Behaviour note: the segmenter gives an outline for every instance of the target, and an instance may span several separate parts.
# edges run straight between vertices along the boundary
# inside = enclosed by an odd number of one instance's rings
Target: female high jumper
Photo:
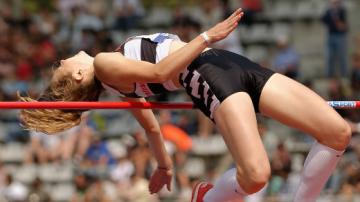
[[[114,52],[102,53],[92,57],[81,51],[74,56],[61,61],[59,67],[54,71],[50,84],[38,101],[97,101],[100,93],[104,89],[117,93],[126,101],[145,101],[145,97],[183,88],[191,98],[195,106],[214,122],[221,133],[236,164],[236,168],[231,169],[224,173],[213,185],[205,182],[197,184],[193,189],[192,202],[220,202],[241,199],[245,196],[256,192],[263,188],[270,176],[270,167],[268,158],[257,130],[256,113],[260,113],[309,134],[317,140],[313,145],[305,161],[300,184],[294,196],[294,202],[314,202],[331,174],[349,142],[351,131],[344,119],[319,96],[298,82],[264,68],[244,57],[224,50],[207,48],[210,44],[225,38],[236,28],[243,14],[242,10],[238,9],[230,17],[198,36],[189,43],[181,42],[177,36],[163,33],[133,37],[129,39]],[[149,187],[150,193],[157,193],[165,184],[170,191],[170,183],[172,175],[172,162],[165,150],[158,122],[150,109],[131,109],[132,113],[146,131],[152,151],[159,165],[150,180]],[[81,118],[82,110],[22,110],[21,117],[23,125],[29,129],[51,133],[62,131],[78,124]],[[31,98],[21,98],[25,101],[31,101]]]

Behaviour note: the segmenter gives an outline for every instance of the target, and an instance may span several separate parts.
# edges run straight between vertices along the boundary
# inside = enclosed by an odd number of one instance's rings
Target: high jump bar
[[[0,102],[0,109],[62,109],[77,109],[81,110],[88,109],[194,109],[194,106],[192,102],[138,102],[76,102],[65,102],[61,101],[55,102],[39,102],[35,101],[29,102],[19,102],[13,101],[11,102]],[[336,109],[360,109],[360,101],[328,101],[327,103],[332,107]]]

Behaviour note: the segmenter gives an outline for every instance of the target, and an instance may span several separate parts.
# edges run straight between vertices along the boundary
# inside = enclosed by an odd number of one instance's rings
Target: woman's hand
[[[229,17],[225,20],[219,23],[207,31],[206,32],[207,36],[208,35],[210,43],[213,43],[221,40],[227,37],[237,26],[239,21],[244,14],[241,8],[239,8]]]
[[[151,178],[149,184],[149,190],[151,194],[159,192],[164,185],[166,185],[168,190],[171,191],[171,182],[173,174],[173,173],[172,169],[162,168],[157,168]]]

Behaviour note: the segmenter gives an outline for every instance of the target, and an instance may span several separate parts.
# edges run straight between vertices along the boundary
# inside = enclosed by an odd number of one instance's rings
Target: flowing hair
[[[21,110],[20,115],[21,124],[25,129],[42,132],[48,134],[52,134],[60,132],[78,125],[81,121],[81,116],[83,112],[88,110],[71,110],[49,109],[28,109],[24,110]],[[55,82],[51,82],[41,96],[36,100],[29,97],[21,97],[19,94],[19,99],[25,102],[40,101],[98,101],[102,88],[100,81],[95,78],[89,85],[84,85],[76,83],[71,76],[66,76],[63,78]]]

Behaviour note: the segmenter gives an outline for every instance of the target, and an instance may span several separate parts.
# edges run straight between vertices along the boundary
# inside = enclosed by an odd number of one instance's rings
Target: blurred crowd
[[[57,135],[49,136],[32,131],[23,131],[18,122],[16,112],[0,112],[0,147],[6,148],[10,145],[20,144],[23,152],[15,163],[7,158],[5,149],[0,149],[0,201],[29,201],[33,202],[58,201],[86,202],[91,201],[108,202],[106,201],[143,202],[167,200],[172,201],[189,201],[193,184],[198,180],[206,180],[213,181],[220,172],[232,166],[225,152],[213,154],[221,143],[216,138],[217,131],[210,121],[206,120],[204,116],[194,111],[156,111],[166,142],[167,149],[173,157],[175,172],[172,193],[163,190],[159,195],[150,195],[147,188],[148,180],[156,165],[147,144],[146,135],[124,112],[90,112],[85,114],[81,125]],[[177,34],[184,41],[189,41],[198,34],[225,18],[237,7],[242,7],[246,13],[241,25],[228,38],[213,46],[246,55],[248,43],[242,42],[241,29],[247,29],[259,23],[271,23],[271,20],[265,19],[266,7],[263,0],[192,0],[184,1],[98,0],[55,0],[49,1],[11,0],[0,0],[0,101],[17,101],[17,93],[37,98],[47,84],[56,62],[82,50],[93,56],[102,51],[114,51],[119,44],[129,36],[154,32],[169,32]],[[318,92],[327,100],[358,100],[360,96],[360,32],[350,39],[348,32],[357,32],[350,27],[346,9],[340,0],[326,0],[327,5],[321,16],[312,20],[323,25],[325,32],[324,70],[321,77],[310,79],[303,79],[301,72],[301,63],[305,60],[292,44],[294,39],[289,35],[283,34],[277,35],[273,42],[265,45],[270,52],[268,58],[256,61],[265,66],[299,81]],[[249,197],[246,201],[287,201],[289,195],[294,192],[305,155],[313,140],[297,131],[286,129],[286,134],[282,133],[279,125],[263,117],[259,117],[259,130],[271,161],[272,175],[270,182],[260,193]],[[360,191],[360,113],[355,110],[339,110],[340,114],[350,122],[354,135],[350,145],[336,171],[327,184],[323,194],[338,194],[344,197],[340,201],[352,200]],[[182,91],[166,96],[155,97],[160,101],[183,101],[188,100]],[[104,94],[102,100],[118,99],[108,94]],[[56,177],[68,169],[70,173],[61,179]],[[351,49],[347,45],[347,40],[351,40]],[[20,175],[22,167],[24,171],[24,176]],[[110,132],[110,127],[115,128]]]

